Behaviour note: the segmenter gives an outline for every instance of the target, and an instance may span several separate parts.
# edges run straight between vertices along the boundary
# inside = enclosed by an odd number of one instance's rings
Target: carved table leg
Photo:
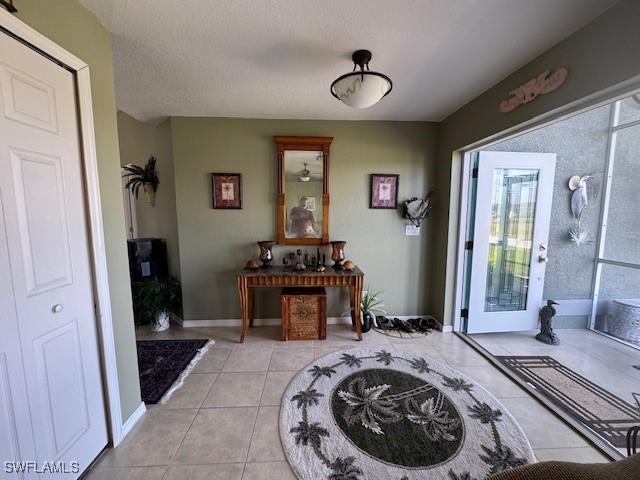
[[[356,277],[356,282],[354,290],[354,316],[355,326],[357,338],[360,342],[362,340],[361,321],[361,302],[363,290],[363,277]]]
[[[255,305],[254,301],[255,297],[255,289],[249,288],[247,288],[247,294],[249,322],[249,327],[253,327],[255,312]]]
[[[240,300],[240,305],[242,321],[240,340],[240,343],[244,342],[249,321],[249,310],[248,289],[246,279],[243,277],[238,277],[237,282],[238,289]]]
[[[354,329],[356,328],[355,305],[355,289],[356,289],[355,285],[350,285],[349,288],[350,313],[352,321],[352,328]]]

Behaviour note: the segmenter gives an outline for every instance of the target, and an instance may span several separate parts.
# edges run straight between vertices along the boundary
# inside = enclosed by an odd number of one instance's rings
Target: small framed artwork
[[[316,197],[308,196],[299,196],[299,205],[302,205],[303,198],[305,202],[305,208],[311,212],[315,212],[316,210],[316,204],[317,200]]]
[[[213,209],[242,209],[242,187],[241,174],[237,173],[211,173],[212,183]]]
[[[397,204],[398,192],[399,176],[398,174],[371,174],[371,185],[370,208],[381,209],[397,209]]]

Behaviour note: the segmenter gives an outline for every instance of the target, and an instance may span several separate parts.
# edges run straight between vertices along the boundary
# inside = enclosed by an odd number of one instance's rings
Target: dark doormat
[[[196,355],[200,349],[208,343],[208,339],[199,339],[195,340],[151,340],[137,341],[137,352],[142,400],[147,404],[155,404],[159,402]]]
[[[534,387],[558,408],[602,437],[616,447],[626,447],[626,432],[631,426],[640,424],[640,411],[635,407],[548,356],[495,356],[499,361],[513,372],[520,378]]]

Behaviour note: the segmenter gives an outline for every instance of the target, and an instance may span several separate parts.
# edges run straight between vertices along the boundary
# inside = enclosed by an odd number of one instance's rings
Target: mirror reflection
[[[323,153],[319,151],[308,151],[286,150],[284,154],[284,170],[285,180],[284,185],[286,220],[286,238],[322,238],[322,222],[323,214],[322,210],[323,182]]]

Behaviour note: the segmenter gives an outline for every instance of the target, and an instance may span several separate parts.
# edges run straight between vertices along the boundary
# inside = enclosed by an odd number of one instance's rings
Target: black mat
[[[196,340],[153,340],[137,341],[138,362],[142,400],[147,404],[156,404],[169,389],[199,351],[208,341],[207,339],[198,339]]]

